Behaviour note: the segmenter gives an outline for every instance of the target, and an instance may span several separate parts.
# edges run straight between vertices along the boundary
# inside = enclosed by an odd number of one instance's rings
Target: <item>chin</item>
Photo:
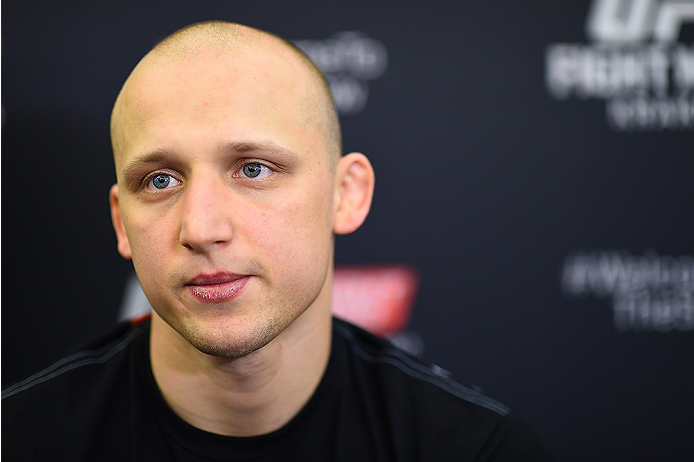
[[[260,349],[275,339],[286,327],[283,322],[275,322],[264,320],[266,322],[253,322],[242,326],[236,325],[225,328],[218,325],[208,328],[194,328],[180,334],[194,347],[205,354],[218,357],[232,359],[242,357]]]
[[[267,338],[256,338],[251,341],[240,341],[236,342],[230,341],[216,342],[205,339],[195,338],[187,339],[189,343],[201,352],[211,356],[229,359],[234,359],[242,357],[260,349],[272,341],[275,337]]]

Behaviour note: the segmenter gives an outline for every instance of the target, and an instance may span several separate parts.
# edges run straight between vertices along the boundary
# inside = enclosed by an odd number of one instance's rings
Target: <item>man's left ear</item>
[[[335,234],[348,234],[359,228],[369,213],[375,184],[375,175],[372,167],[366,156],[360,153],[350,153],[340,158],[336,169],[335,188],[335,199],[334,230]]]

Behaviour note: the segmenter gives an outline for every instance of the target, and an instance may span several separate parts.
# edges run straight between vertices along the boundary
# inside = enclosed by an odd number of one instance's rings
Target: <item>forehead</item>
[[[299,143],[303,138],[319,136],[317,124],[306,123],[316,115],[310,108],[315,84],[306,68],[289,51],[266,46],[225,52],[203,47],[184,59],[169,59],[165,56],[149,55],[140,63],[126,83],[114,109],[114,148],[118,165],[119,158],[138,148],[138,143],[162,141],[164,134],[176,136],[176,128],[190,131],[198,128],[227,130],[229,137],[265,136],[276,142]]]

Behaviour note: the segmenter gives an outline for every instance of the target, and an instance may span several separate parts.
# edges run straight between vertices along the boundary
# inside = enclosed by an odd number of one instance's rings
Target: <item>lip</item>
[[[251,276],[247,275],[241,275],[233,273],[220,272],[212,274],[201,274],[195,277],[186,283],[186,287],[191,295],[202,302],[209,303],[216,303],[231,300],[239,296],[247,283]]]

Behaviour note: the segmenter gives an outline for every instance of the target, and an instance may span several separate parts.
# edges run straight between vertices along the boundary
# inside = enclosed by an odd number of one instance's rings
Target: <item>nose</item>
[[[229,242],[232,237],[232,226],[229,214],[230,212],[229,189],[224,180],[211,173],[195,175],[189,179],[181,200],[181,225],[179,238],[181,245],[198,253],[205,253],[213,246]]]

